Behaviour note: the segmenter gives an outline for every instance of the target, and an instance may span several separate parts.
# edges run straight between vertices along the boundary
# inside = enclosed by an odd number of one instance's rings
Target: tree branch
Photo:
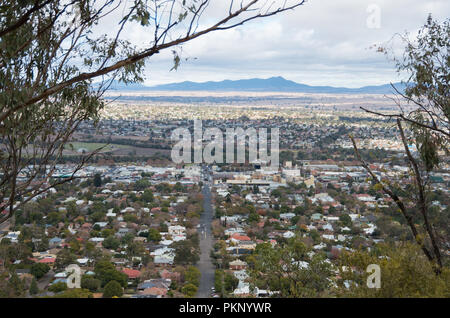
[[[422,250],[430,262],[433,262],[434,260],[433,256],[423,243],[419,236],[419,234],[414,224],[411,216],[407,212],[406,208],[404,204],[400,199],[393,191],[383,184],[373,172],[369,166],[362,158],[360,154],[353,136],[349,135],[353,145],[356,155],[358,159],[369,174],[375,182],[381,186],[383,191],[392,198],[399,208],[401,212],[405,218],[413,234],[415,240]]]
[[[441,255],[435,235],[433,230],[429,222],[428,217],[427,205],[426,202],[424,185],[418,165],[416,161],[409,150],[407,142],[400,119],[397,119],[397,124],[399,128],[401,137],[404,147],[406,153],[409,161],[413,169],[416,183],[419,192],[418,201],[419,205],[419,209],[421,213],[424,220],[425,227],[431,242],[437,262],[439,267],[442,268]]]

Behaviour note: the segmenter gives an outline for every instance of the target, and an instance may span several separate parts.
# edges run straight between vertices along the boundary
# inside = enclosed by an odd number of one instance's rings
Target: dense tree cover
[[[99,290],[101,286],[101,281],[89,275],[83,275],[81,278],[81,288],[86,289],[92,292],[95,292]]]
[[[352,222],[351,217],[347,214],[341,214],[339,217],[339,219],[342,223],[343,225],[348,227],[351,228],[352,226]]]
[[[93,181],[94,186],[96,187],[100,187],[102,184],[102,179],[100,174],[98,173],[97,172],[94,176]]]
[[[103,247],[107,249],[111,249],[114,250],[118,249],[121,243],[119,239],[114,236],[108,236],[102,243]]]
[[[30,295],[34,295],[38,293],[39,291],[39,289],[35,278],[33,278],[31,284],[30,283],[29,293]]]
[[[160,241],[162,237],[160,233],[157,229],[153,228],[149,229],[147,238],[149,239],[147,240],[154,242],[158,242]]]
[[[64,282],[58,282],[56,283],[51,285],[48,289],[48,291],[50,291],[56,293],[62,292],[66,290],[67,290],[67,284]]]
[[[223,297],[227,297],[225,296],[229,295],[237,288],[239,281],[233,274],[227,271],[221,270],[217,270],[215,271],[214,282],[214,287],[217,293],[218,293]]]
[[[4,297],[18,297],[22,296],[25,290],[25,285],[24,283],[19,277],[16,273],[12,273],[7,282],[6,287],[3,291],[2,294],[4,294]]]
[[[388,298],[409,297],[450,297],[450,272],[448,264],[443,267],[440,275],[436,275],[434,268],[417,245],[412,242],[407,242],[391,244],[384,243],[373,246],[370,250],[361,248],[351,252],[343,250],[332,262],[326,261],[325,254],[317,253],[311,257],[310,252],[302,243],[292,238],[286,244],[273,247],[266,243],[257,245],[255,253],[245,258],[249,265],[250,280],[251,286],[278,292],[274,296],[289,297],[376,297]],[[368,288],[367,280],[372,271],[366,271],[372,263],[380,266],[381,288]],[[222,271],[217,271],[215,277],[215,288],[220,293],[225,285]]]
[[[63,292],[59,293],[54,296],[50,297],[53,298],[92,298],[93,296],[91,292],[89,290],[80,288],[76,288],[72,289],[68,289]]]
[[[154,197],[152,191],[148,189],[145,189],[143,194],[141,195],[141,199],[145,202],[149,203],[154,201]]]
[[[312,150],[307,150],[299,149],[297,152],[296,159],[300,161],[301,160],[327,160],[331,158],[337,161],[351,161],[356,159],[353,150],[351,149],[336,147],[327,147],[330,145],[328,144],[321,147],[317,147]],[[394,164],[400,163],[395,158],[395,152],[382,149],[361,149],[361,156],[368,162],[383,162],[387,161],[387,158],[393,158],[388,161]],[[336,136],[330,138],[329,143],[334,143],[338,138],[342,137],[342,134],[337,134]],[[362,119],[358,117],[355,117],[357,121],[361,124]]]
[[[143,257],[146,255],[146,251],[144,246],[143,246],[142,242],[137,242],[133,241],[128,244],[126,249],[127,257],[131,260],[135,257]]]
[[[49,265],[41,263],[35,263],[31,266],[30,271],[30,273],[37,279],[38,279],[42,278],[45,274],[49,272],[50,268]]]
[[[188,266],[185,272],[184,277],[186,283],[190,283],[198,287],[200,283],[200,278],[201,274],[198,268],[194,266]]]
[[[65,248],[60,250],[57,254],[57,256],[55,262],[55,268],[60,270],[64,269],[69,265],[74,264],[76,260],[76,256],[67,248]]]
[[[193,297],[196,295],[198,288],[197,286],[191,283],[188,283],[181,288],[181,292],[187,297]]]
[[[23,243],[12,243],[7,240],[3,239],[0,245],[0,255],[1,259],[3,259],[5,263],[5,267],[8,266],[18,260],[22,263],[26,264],[30,264],[29,258],[33,257],[32,256],[32,249],[27,245]]]
[[[395,247],[391,245],[379,245],[370,252],[360,250],[352,253],[343,253],[339,259],[338,263],[339,275],[341,277],[337,282],[336,295],[342,297],[378,297],[387,298],[410,297],[450,297],[450,270],[448,266],[444,267],[440,275],[436,275],[433,267],[416,244],[410,243],[403,243]],[[369,264],[378,264],[381,269],[381,288],[368,288],[366,283],[369,274],[366,270]],[[346,280],[349,284],[348,289],[343,285]]]
[[[198,248],[198,236],[197,239],[189,239],[182,241],[174,242],[172,245],[175,250],[175,254],[174,263],[176,264],[183,265],[196,264],[200,258]]]
[[[111,281],[117,281],[121,286],[126,287],[127,285],[127,275],[117,270],[111,262],[104,260],[96,262],[94,270],[95,274],[95,278],[100,280],[102,288],[106,285]]]
[[[329,292],[331,271],[331,265],[325,261],[326,257],[320,254],[316,254],[312,257],[308,256],[309,249],[300,241],[295,239],[291,239],[284,245],[279,244],[273,247],[268,243],[258,244],[253,255],[247,257],[252,286],[279,292],[279,296],[284,297],[316,297],[327,296]]]
[[[223,298],[223,271],[221,270],[216,269],[215,271],[214,278],[214,285],[215,291],[221,295]]]

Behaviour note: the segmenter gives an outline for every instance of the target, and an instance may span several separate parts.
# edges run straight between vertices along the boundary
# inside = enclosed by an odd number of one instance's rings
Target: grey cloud
[[[395,33],[414,32],[425,22],[428,13],[432,13],[440,21],[450,15],[450,0],[431,0],[427,1],[415,0],[309,0],[305,5],[291,12],[263,20],[257,20],[237,29],[212,33],[189,43],[183,47],[182,56],[191,59],[184,61],[177,72],[168,72],[172,66],[172,56],[170,51],[162,52],[148,61],[146,83],[150,85],[184,80],[201,81],[276,76],[280,75],[295,81],[311,84],[358,87],[363,85],[380,84],[398,80],[392,64],[382,55],[369,49],[371,45],[387,42]],[[227,1],[214,1],[202,21],[203,25],[207,25],[223,14]],[[378,5],[381,11],[381,27],[377,29],[368,28],[367,23],[368,14],[367,9],[370,4]],[[148,41],[148,34],[143,33],[138,27],[134,26],[127,30],[128,37],[132,42],[143,45]]]

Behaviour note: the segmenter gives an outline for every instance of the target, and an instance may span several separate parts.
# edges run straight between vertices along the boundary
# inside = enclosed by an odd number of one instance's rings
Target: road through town
[[[214,266],[211,261],[210,254],[213,247],[213,240],[211,228],[211,223],[213,219],[213,209],[212,205],[210,185],[205,183],[202,190],[202,193],[204,197],[204,211],[200,219],[199,235],[200,237],[200,259],[197,265],[201,273],[200,283],[197,295],[198,298],[205,298],[211,296],[212,288],[214,285]]]

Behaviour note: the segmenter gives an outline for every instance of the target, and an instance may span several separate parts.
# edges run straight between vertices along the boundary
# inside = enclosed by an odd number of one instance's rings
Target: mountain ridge
[[[314,86],[295,82],[279,76],[265,79],[258,78],[235,80],[212,81],[202,82],[198,82],[186,81],[174,83],[164,84],[153,86],[147,86],[137,83],[126,85],[121,83],[115,82],[111,85],[111,89],[115,90],[140,91],[219,91],[228,92],[232,91],[253,92],[287,92],[310,93],[350,94],[390,94],[395,92],[390,84],[365,86],[358,88],[353,88],[326,86]],[[403,83],[393,83],[401,92],[406,87]]]

